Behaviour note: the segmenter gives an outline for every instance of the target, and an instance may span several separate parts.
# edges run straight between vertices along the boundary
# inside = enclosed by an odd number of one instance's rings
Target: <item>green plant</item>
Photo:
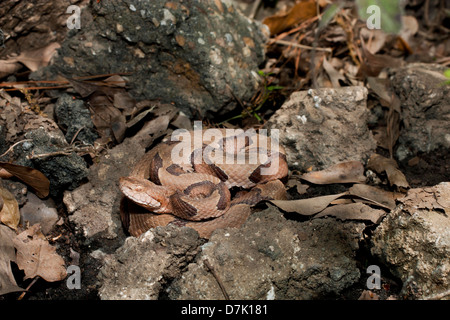
[[[450,85],[450,75],[450,69],[446,69],[444,72],[444,76],[448,79],[449,79],[449,80],[445,81],[444,84],[446,85]]]

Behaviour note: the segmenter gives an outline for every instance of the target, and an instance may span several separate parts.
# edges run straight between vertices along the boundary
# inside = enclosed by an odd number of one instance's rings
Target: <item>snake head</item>
[[[168,190],[162,186],[157,185],[150,181],[143,178],[131,177],[121,177],[119,181],[119,188],[126,198],[151,211],[158,213],[163,213],[170,212],[171,209],[168,200]]]

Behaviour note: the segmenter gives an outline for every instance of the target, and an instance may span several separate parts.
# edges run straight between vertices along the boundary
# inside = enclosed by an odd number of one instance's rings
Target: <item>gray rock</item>
[[[63,94],[57,101],[55,107],[55,113],[58,121],[57,122],[59,126],[65,130],[65,138],[69,144],[77,133],[76,139],[87,144],[93,144],[95,140],[99,137],[94,128],[89,109],[85,106],[83,100],[75,99],[71,96],[67,94]]]
[[[118,249],[114,255],[107,257],[104,265],[101,269],[98,277],[102,284],[99,289],[99,297],[104,300],[133,300],[140,299],[150,300],[158,299],[162,288],[166,283],[179,276],[181,272],[194,258],[198,251],[200,240],[196,231],[190,228],[170,226],[171,227],[151,229],[137,238],[133,237],[127,238],[123,246]]]
[[[287,159],[290,167],[303,171],[312,166],[316,169],[323,169],[327,167],[344,161],[357,160],[364,163],[376,149],[376,143],[368,127],[369,113],[366,103],[368,93],[366,87],[346,87],[337,89],[330,89],[310,90],[311,94],[306,91],[294,92],[289,99],[271,118],[268,123],[268,128],[278,129],[280,133],[280,142],[286,147]]]
[[[116,239],[119,235],[123,235],[119,212],[121,195],[118,186],[118,181],[121,176],[127,176],[132,167],[143,155],[145,150],[132,140],[126,138],[124,142],[110,150],[95,164],[89,168],[88,182],[73,191],[65,191],[63,200],[70,215],[69,219],[75,224],[76,230],[86,237],[90,241],[97,239]]]
[[[450,279],[450,219],[448,215],[450,211],[450,183],[446,182],[436,186],[409,190],[407,196],[399,200],[401,204],[387,216],[374,232],[371,252],[390,268],[391,272],[403,281],[402,296],[412,299],[426,299],[449,295]]]
[[[50,195],[55,196],[68,189],[72,190],[80,185],[83,180],[87,177],[88,170],[87,165],[83,158],[72,152],[70,155],[63,155],[39,158],[28,160],[24,158],[19,160],[19,164],[33,167],[42,172],[50,181]],[[41,155],[60,151],[69,146],[60,130],[49,131],[42,128],[38,128],[30,131],[25,134],[25,138],[34,140],[30,145],[21,146],[25,155],[32,154]]]
[[[240,14],[229,1],[188,1],[176,0],[169,2],[161,0],[143,0],[138,2],[130,0],[110,0],[112,1],[93,2],[91,7],[83,11],[83,24],[81,30],[69,32],[53,65],[34,74],[35,78],[48,78],[60,73],[71,77],[126,72],[133,73],[129,76],[131,92],[136,99],[156,99],[166,103],[173,103],[189,116],[203,116],[207,111],[216,112],[227,112],[237,105],[234,96],[243,101],[250,100],[259,84],[258,65],[264,60],[264,44],[266,40],[263,25],[252,21]]]
[[[208,261],[220,278],[230,299],[316,299],[337,294],[359,280],[360,273],[355,260],[355,252],[365,224],[351,222],[343,223],[330,218],[312,220],[304,222],[287,221],[279,211],[272,207],[264,211],[253,214],[241,229],[225,229],[215,231],[209,242],[202,246],[202,251],[196,262],[189,265],[188,270],[168,287],[167,292],[170,299],[223,299],[224,295],[213,275],[204,267],[204,260]]]
[[[439,148],[450,148],[450,127],[449,123],[450,111],[450,86],[442,84],[447,80],[443,74],[445,67],[439,65],[418,63],[414,63],[402,68],[391,69],[391,81],[394,89],[401,101],[401,119],[403,124],[398,142],[398,147],[396,153],[397,157],[401,160],[410,157],[418,152],[429,152]]]

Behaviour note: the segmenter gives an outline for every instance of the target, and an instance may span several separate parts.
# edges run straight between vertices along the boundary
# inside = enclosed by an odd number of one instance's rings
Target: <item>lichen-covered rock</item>
[[[433,187],[419,188],[409,190],[407,196],[399,200],[401,205],[389,214],[374,232],[372,240],[373,245],[371,252],[390,268],[391,272],[403,281],[402,296],[413,299],[438,298],[443,294],[448,296],[448,289],[450,285],[450,219],[448,215],[450,211],[450,183],[446,182]]]
[[[368,90],[364,87],[343,87],[345,88],[333,89],[325,88],[317,90],[294,92],[289,99],[271,118],[267,127],[280,130],[280,141],[286,148],[287,159],[290,167],[303,171],[311,167],[315,169],[323,169],[340,162],[354,160],[365,162],[376,148],[376,143],[368,127],[369,112],[366,106]]]
[[[391,69],[391,81],[394,89],[401,101],[401,119],[403,125],[400,134],[399,141],[399,145],[396,153],[398,158],[402,160],[419,152],[429,152],[439,148],[450,149],[450,133],[449,128],[450,106],[450,86],[442,84],[447,80],[444,75],[445,67],[433,64],[416,63],[400,68]]]
[[[240,14],[229,1],[182,1],[144,0],[140,1],[124,0],[111,0],[109,1],[93,1],[91,7],[82,12],[82,26],[80,30],[72,30],[64,42],[53,65],[43,71],[45,76],[40,73],[34,74],[36,78],[53,76],[59,73],[71,77],[78,76],[129,72],[131,94],[138,99],[155,99],[167,103],[173,103],[188,115],[203,116],[207,111],[216,112],[226,112],[236,106],[236,97],[242,101],[250,100],[259,84],[258,65],[264,60],[264,44],[266,40],[262,25],[247,18]],[[91,10],[96,19],[89,17]]]
[[[158,299],[162,286],[171,280],[179,276],[184,267],[193,260],[198,251],[200,240],[196,231],[190,228],[170,226],[169,227],[152,229],[143,234],[139,238],[131,237],[127,238],[123,246],[118,249],[114,255],[108,257],[98,276],[102,284],[99,290],[100,299],[141,300]]]
[[[345,223],[329,218],[300,222],[286,220],[279,211],[272,207],[264,211],[253,214],[241,229],[224,229],[215,231],[209,242],[202,246],[201,254],[195,263],[190,264],[188,270],[166,290],[170,299],[224,299],[224,295],[215,278],[204,265],[205,259],[212,266],[221,280],[230,299],[316,299],[336,294],[358,281],[360,273],[356,265],[355,254],[364,227],[362,223],[349,222]]]

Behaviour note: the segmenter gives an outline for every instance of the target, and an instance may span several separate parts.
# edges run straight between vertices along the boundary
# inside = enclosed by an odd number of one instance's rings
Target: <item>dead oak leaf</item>
[[[379,209],[375,209],[368,206],[362,203],[352,203],[350,204],[344,204],[332,206],[325,209],[315,216],[314,218],[317,218],[327,216],[332,216],[341,220],[366,220],[370,221],[375,224],[378,224],[383,216],[385,216],[385,211]]]
[[[49,192],[50,183],[47,177],[42,173],[40,171],[33,168],[5,162],[0,162],[0,168],[4,169],[19,179],[26,184],[33,188],[33,189],[40,198],[44,198],[48,196]]]
[[[63,258],[56,253],[55,247],[51,246],[40,231],[40,225],[36,224],[19,234],[13,241],[17,251],[16,256],[16,263],[19,268],[24,271],[25,275],[24,279],[34,278],[34,277],[39,276],[49,282],[53,282],[62,280],[67,276],[65,265]]]
[[[333,165],[323,170],[319,171],[310,172],[305,174],[301,176],[301,180],[302,179],[315,184],[322,184],[345,183],[355,183],[364,182],[366,179],[364,175],[364,168],[360,161],[348,161],[348,162],[344,162]]]
[[[279,14],[265,18],[263,22],[265,24],[270,28],[271,35],[277,34],[285,30],[294,26],[307,19],[314,17],[316,14],[316,10],[317,10],[315,1],[304,1],[298,3],[293,7],[288,12],[283,14]]]
[[[377,154],[373,154],[368,161],[367,168],[373,170],[378,173],[385,172],[389,181],[390,185],[395,185],[399,188],[404,188],[406,189],[410,187],[407,181],[405,176],[398,168],[397,162],[393,159],[386,158],[382,156]]]
[[[0,222],[15,230],[16,230],[20,220],[20,214],[18,205],[17,201],[14,196],[14,195],[4,188],[0,187],[0,198],[2,198],[3,205],[0,211]]]
[[[12,292],[20,291],[24,290],[18,287],[11,269],[11,264],[10,262],[15,260],[15,251],[13,243],[13,240],[16,235],[14,231],[5,226],[0,225],[0,295],[6,294]]]

